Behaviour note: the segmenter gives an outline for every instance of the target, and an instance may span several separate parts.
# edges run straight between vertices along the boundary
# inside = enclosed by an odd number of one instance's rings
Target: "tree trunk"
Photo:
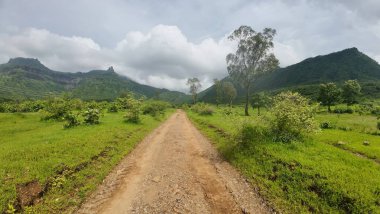
[[[328,105],[328,112],[331,113],[331,107],[332,106]]]
[[[194,94],[194,105],[196,102],[197,98],[197,94]]]
[[[260,107],[258,105],[258,116],[260,116]]]
[[[232,98],[230,98],[229,106],[231,109],[232,105]]]
[[[249,87],[247,87],[246,91],[246,95],[245,99],[246,97],[245,102],[245,116],[249,116],[248,108],[249,106]]]

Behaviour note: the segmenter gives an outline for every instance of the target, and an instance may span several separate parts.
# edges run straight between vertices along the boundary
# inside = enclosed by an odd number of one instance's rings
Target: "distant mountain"
[[[326,55],[305,59],[299,63],[283,68],[281,68],[255,81],[252,88],[252,92],[263,91],[278,91],[292,89],[290,90],[298,91],[303,94],[310,97],[315,98],[318,92],[318,86],[320,83],[333,82],[340,84],[349,79],[357,79],[362,85],[364,95],[372,97],[380,98],[380,65],[374,60],[361,52],[356,48],[351,48]],[[213,86],[201,93],[201,100],[209,102],[214,102],[215,98],[215,88]],[[239,95],[238,100],[241,100],[243,95],[243,89],[238,84],[234,83]],[[223,81],[231,81],[227,76]]]
[[[76,73],[70,73],[54,71],[43,65],[38,59],[22,58],[15,58],[6,63],[0,65],[0,99],[7,100],[36,99],[56,94],[67,93],[73,97],[88,100],[111,100],[116,98],[125,92],[129,91],[141,96],[150,98],[154,97],[174,103],[179,103],[186,102],[190,100],[189,96],[184,93],[162,89],[140,84],[124,76],[117,74],[111,66],[108,70],[94,70],[84,73],[80,72]]]

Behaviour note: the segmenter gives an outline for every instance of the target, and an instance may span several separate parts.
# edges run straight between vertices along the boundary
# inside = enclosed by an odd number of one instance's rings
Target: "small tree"
[[[129,98],[128,104],[129,102],[129,107],[127,112],[124,116],[126,122],[135,123],[139,123],[140,121],[140,112],[141,106],[142,104],[140,100],[132,99],[134,98]]]
[[[261,93],[255,93],[252,97],[251,101],[251,105],[253,109],[256,108],[258,109],[258,115],[260,115],[260,108],[264,107],[268,105],[270,101],[270,98],[263,92],[259,92]]]
[[[228,100],[229,106],[232,107],[232,101],[236,98],[237,94],[237,92],[234,86],[231,82],[224,82],[222,86],[223,86],[223,93],[226,97]]]
[[[199,90],[201,87],[201,86],[200,82],[198,78],[194,77],[195,78],[189,78],[187,82],[187,84],[190,88],[190,92],[193,98],[193,102],[195,105],[197,98],[197,94]]]
[[[220,80],[216,79],[214,79],[214,83],[216,94],[216,103],[217,107],[222,101],[223,97],[223,91],[222,82]]]
[[[227,65],[227,69],[230,76],[233,80],[240,83],[245,90],[245,115],[248,116],[249,95],[252,83],[259,77],[277,68],[280,63],[271,51],[273,47],[273,38],[276,33],[275,29],[266,28],[261,32],[255,32],[250,26],[241,26],[231,34],[228,38],[237,41],[238,45],[236,53],[231,53],[226,56]]]
[[[343,92],[342,94],[344,103],[348,104],[346,105],[348,106],[358,102],[358,99],[361,94],[361,87],[359,83],[355,80],[346,80],[343,86]]]
[[[308,104],[309,100],[301,96],[300,94],[291,92],[283,92],[275,97],[274,100],[273,109],[272,107],[274,117],[271,123],[272,130],[275,141],[288,142],[301,139],[306,134],[312,132],[317,129],[317,126],[314,117],[315,113],[315,109]]]
[[[323,105],[328,107],[328,112],[331,112],[331,105],[335,104],[336,103],[340,100],[341,92],[341,90],[333,83],[329,83],[325,84],[320,84],[319,96],[318,99],[322,104]]]

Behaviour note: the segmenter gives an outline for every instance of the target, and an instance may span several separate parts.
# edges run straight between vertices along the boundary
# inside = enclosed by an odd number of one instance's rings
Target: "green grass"
[[[339,130],[323,130],[304,142],[282,143],[275,143],[267,139],[256,140],[247,147],[238,146],[233,137],[236,127],[236,122],[245,118],[239,114],[235,116],[224,116],[221,109],[217,109],[215,114],[211,116],[200,116],[188,110],[188,115],[197,127],[203,131],[214,143],[216,147],[224,156],[230,162],[235,166],[255,185],[259,187],[259,191],[272,207],[283,213],[306,213],[310,212],[323,213],[380,213],[380,164],[366,157],[358,156],[347,150],[334,146],[328,142],[351,140],[346,146],[352,146],[352,150],[361,151],[369,155],[378,153],[380,146],[380,137],[352,131],[348,132]],[[371,143],[369,147],[364,147],[361,142],[368,139]],[[237,108],[233,111],[243,112],[242,108]],[[258,121],[256,116],[251,116],[250,119]],[[365,116],[360,120],[366,120]]]
[[[315,141],[320,142],[331,144],[343,149],[346,149],[355,153],[357,153],[374,160],[380,164],[380,136],[369,135],[352,131],[345,131],[329,129],[321,132],[315,135]],[[364,145],[363,142],[368,141],[370,145]],[[337,143],[340,141],[342,143]]]
[[[8,203],[14,202],[16,198],[16,185],[31,181],[36,180],[43,186],[50,182],[48,191],[43,195],[43,201],[28,210],[40,213],[52,213],[69,212],[82,202],[87,195],[93,190],[119,161],[134,148],[139,141],[161,123],[164,118],[158,120],[148,116],[142,116],[142,122],[138,124],[131,124],[123,122],[123,113],[108,113],[103,116],[99,125],[88,126],[83,125],[70,129],[63,129],[63,122],[41,121],[39,113],[12,114],[2,113],[0,117],[0,184],[0,211],[4,210]],[[169,113],[164,116],[166,118]]]
[[[351,130],[356,132],[367,133],[375,133],[378,131],[377,128],[377,120],[376,116],[370,115],[348,114],[341,114],[323,113],[319,113],[316,117],[316,119],[320,122],[328,122],[336,129],[347,130]]]

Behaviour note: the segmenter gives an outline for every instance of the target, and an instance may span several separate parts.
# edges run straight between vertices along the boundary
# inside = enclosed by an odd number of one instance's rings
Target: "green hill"
[[[85,73],[73,73],[59,72],[51,70],[42,64],[38,59],[20,58],[13,58],[8,63],[0,65],[0,100],[11,100],[34,99],[42,98],[51,95],[66,93],[75,98],[80,98],[84,100],[112,100],[119,96],[123,93],[128,91],[140,96],[144,96],[148,98],[156,97],[160,99],[174,103],[179,103],[186,102],[190,100],[189,96],[183,93],[156,88],[138,83],[124,76],[117,74],[111,66],[108,70],[95,70]]]
[[[361,84],[363,89],[362,91],[365,96],[373,98],[380,98],[380,66],[377,62],[361,52],[356,48],[351,48],[326,55],[305,59],[299,63],[283,68],[281,68],[255,81],[252,88],[252,92],[263,91],[274,91],[291,90],[298,91],[303,94],[310,97],[315,98],[318,92],[318,86],[320,83],[333,82],[340,84],[349,79],[357,79]],[[213,86],[201,93],[201,100],[208,102],[215,102],[215,90]],[[238,91],[238,96],[237,100],[242,100],[243,90],[238,84],[234,83],[234,84]],[[222,81],[231,81],[228,76]]]

